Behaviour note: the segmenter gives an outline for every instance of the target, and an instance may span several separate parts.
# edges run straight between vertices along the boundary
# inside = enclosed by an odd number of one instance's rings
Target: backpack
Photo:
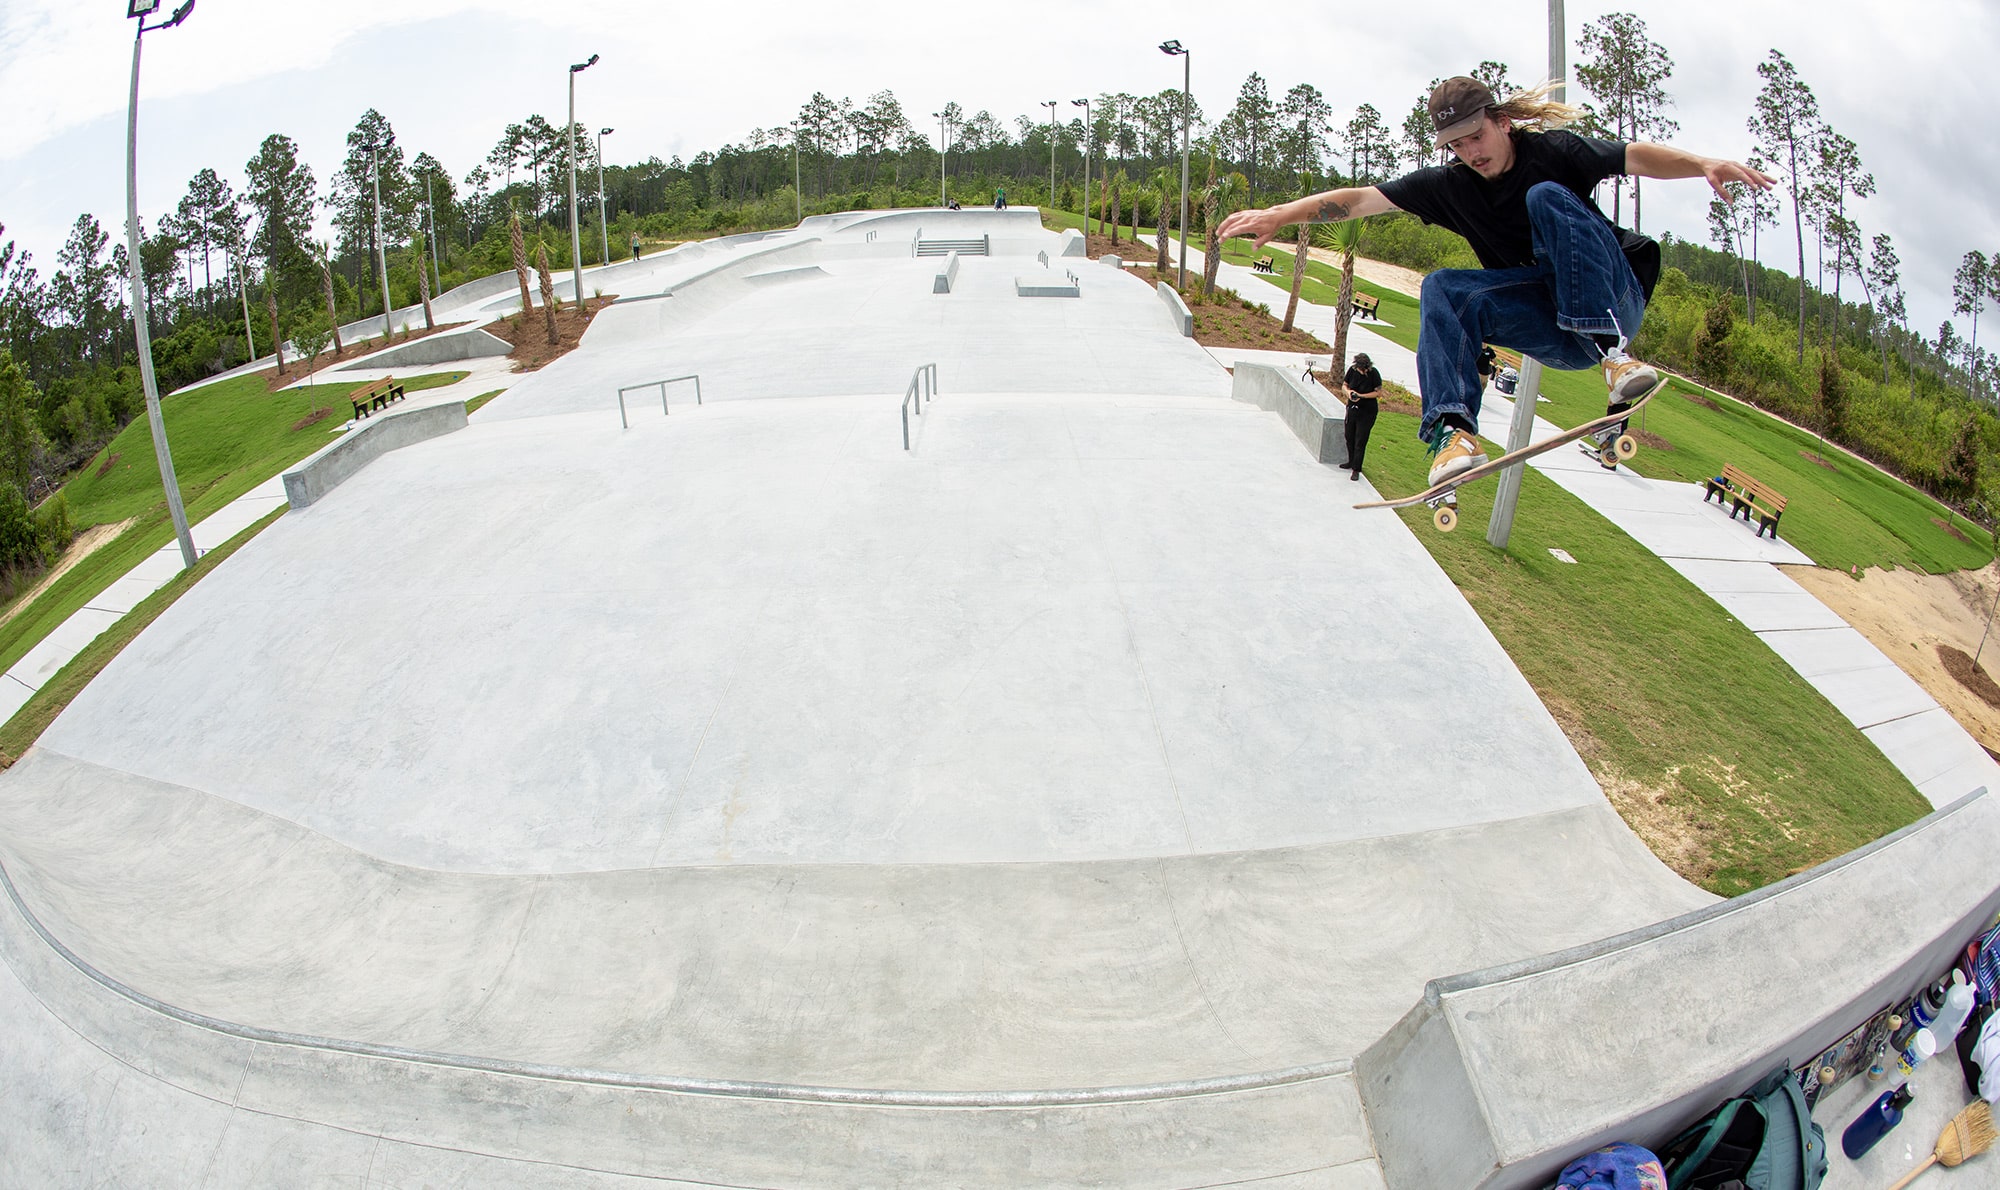
[[[1660,1154],[1670,1190],[1719,1190],[1738,1182],[1747,1190],[1817,1190],[1829,1166],[1822,1127],[1811,1119],[1810,1108],[1788,1065],[1781,1065],[1741,1096],[1729,1100],[1676,1137]]]

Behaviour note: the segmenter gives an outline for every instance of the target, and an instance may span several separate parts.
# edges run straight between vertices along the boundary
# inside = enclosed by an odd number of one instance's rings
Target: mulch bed
[[[1935,647],[1938,658],[1948,673],[1963,686],[1978,696],[1991,707],[2000,708],[2000,686],[1974,660],[1971,656],[1952,646],[1941,644]]]
[[[488,324],[483,329],[514,346],[508,357],[514,361],[516,372],[532,372],[576,348],[595,315],[614,301],[618,295],[608,294],[586,300],[584,310],[580,315],[568,301],[562,304],[556,316],[557,343],[549,344],[544,311],[540,307],[526,312],[526,321],[520,313]]]
[[[1930,518],[1931,523],[1952,537],[1963,543],[1972,544],[1971,540],[1958,530],[1954,524],[1935,518]]]

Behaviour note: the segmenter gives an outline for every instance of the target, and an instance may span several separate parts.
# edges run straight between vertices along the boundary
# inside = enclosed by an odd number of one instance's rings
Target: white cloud
[[[366,0],[330,7],[229,0],[201,0],[185,27],[147,38],[142,117],[142,212],[169,208],[194,171],[207,165],[235,179],[265,134],[290,134],[323,179],[340,160],[345,133],[370,105],[384,112],[411,151],[429,151],[460,176],[489,150],[504,125],[536,111],[562,119],[567,65],[597,51],[603,60],[579,81],[579,119],[619,129],[606,145],[612,161],[692,155],[789,119],[815,90],[855,99],[892,89],[920,129],[948,98],[1002,117],[1039,113],[1038,101],[1108,91],[1150,92],[1179,84],[1180,68],[1154,47],[1169,36],[1190,45],[1196,98],[1211,115],[1227,109],[1247,72],[1261,71],[1275,94],[1309,80],[1345,115],[1365,100],[1396,125],[1431,77],[1463,71],[1485,57],[1507,62],[1518,80],[1545,72],[1545,5],[1539,0],[1430,0],[1418,25],[1407,6],[1298,4],[1245,10],[1184,0],[1142,6],[1087,0],[1025,18],[988,6],[885,0],[864,10],[792,3],[661,7],[632,0],[584,0],[559,11],[523,0],[429,0],[421,6]],[[1977,0],[1908,0],[1889,14],[1864,0],[1628,0],[1624,3],[1569,1],[1570,36],[1608,11],[1636,11],[1677,62],[1669,87],[1685,147],[1728,156],[1748,152],[1744,121],[1759,85],[1754,67],[1773,46],[1784,50],[1815,89],[1831,121],[1856,142],[1881,191],[1860,207],[1865,232],[1890,231],[1901,247],[1920,325],[1946,317],[1950,271],[1969,247],[2000,248],[2000,159],[1970,149],[1983,96],[1974,93],[2000,32],[1994,6]],[[7,0],[0,17],[0,221],[47,265],[79,210],[116,224],[123,210],[123,126],[132,24],[107,0]],[[1706,187],[1690,181],[1648,187],[1646,227],[1705,240]]]

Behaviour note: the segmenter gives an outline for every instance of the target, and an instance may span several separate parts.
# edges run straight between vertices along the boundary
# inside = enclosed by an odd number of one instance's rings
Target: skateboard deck
[[[1460,487],[1495,475],[1509,467],[1570,443],[1601,434],[1627,421],[1660,390],[1657,385],[1621,412],[1602,416],[1460,472],[1433,486],[1407,497],[1361,503],[1353,506],[1358,509],[1401,508],[1423,503],[1434,509],[1433,522],[1440,531],[1449,531],[1457,526],[1456,492]],[[1597,452],[1603,465],[1614,468],[1618,462],[1631,460],[1637,453],[1637,441],[1629,434],[1620,432],[1614,439],[1603,442]]]

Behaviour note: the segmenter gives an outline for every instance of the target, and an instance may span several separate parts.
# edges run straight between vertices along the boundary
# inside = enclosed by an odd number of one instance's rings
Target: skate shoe
[[[1613,348],[1604,355],[1602,365],[1608,391],[1607,413],[1616,413],[1653,391],[1662,381],[1657,369],[1627,355],[1622,348]]]
[[[1431,447],[1432,465],[1429,471],[1428,483],[1434,486],[1457,474],[1487,462],[1487,457],[1474,436],[1441,421],[1433,435]]]

